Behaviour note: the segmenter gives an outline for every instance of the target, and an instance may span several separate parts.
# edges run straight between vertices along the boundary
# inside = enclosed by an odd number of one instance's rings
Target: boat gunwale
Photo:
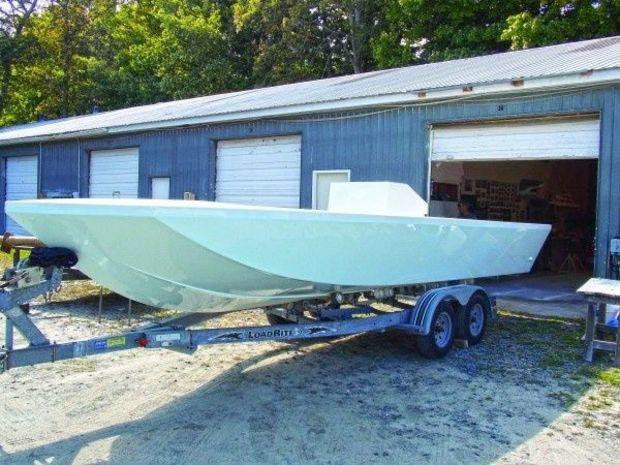
[[[452,226],[465,225],[480,227],[509,228],[517,227],[531,229],[551,230],[550,224],[520,222],[422,216],[386,215],[319,210],[255,206],[209,201],[163,200],[141,199],[39,199],[6,201],[5,211],[9,216],[13,213],[33,213],[49,215],[61,215],[100,216],[104,214],[113,216],[140,217],[184,216],[190,213],[200,212],[200,216],[206,215],[225,216],[245,216],[247,220],[257,216],[261,219],[307,221],[333,221],[342,220],[346,222],[358,220],[364,223],[381,221],[385,223],[404,224],[414,221],[426,224],[435,224]],[[51,206],[56,208],[46,208],[43,213],[40,209],[42,205]]]

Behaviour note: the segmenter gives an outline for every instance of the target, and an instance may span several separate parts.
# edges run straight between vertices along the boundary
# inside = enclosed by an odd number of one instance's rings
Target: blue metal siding
[[[41,156],[39,162],[39,192],[57,192],[61,191],[70,192],[79,192],[79,141],[68,141],[66,142],[56,142],[47,144],[41,147]],[[53,176],[47,175],[54,172]]]
[[[601,113],[601,144],[599,170],[596,269],[598,275],[605,275],[609,240],[620,233],[620,86],[590,90],[557,92],[547,95],[522,96],[515,98],[497,97],[392,109],[373,109],[353,114],[333,114],[326,117],[311,116],[286,120],[257,121],[157,131],[120,136],[46,143],[39,145],[0,148],[0,157],[41,153],[41,190],[68,189],[79,190],[81,196],[88,196],[88,161],[90,151],[134,146],[140,149],[140,169],[139,196],[150,197],[150,179],[154,176],[171,176],[171,197],[180,199],[185,191],[194,192],[198,199],[214,199],[216,146],[218,140],[293,134],[302,134],[301,207],[310,207],[312,195],[312,171],[323,169],[351,169],[351,180],[389,180],[408,183],[420,193],[426,196],[428,177],[429,129],[435,123],[582,113]],[[3,202],[0,202],[0,217],[3,217]],[[0,164],[0,172],[3,176],[4,164]]]

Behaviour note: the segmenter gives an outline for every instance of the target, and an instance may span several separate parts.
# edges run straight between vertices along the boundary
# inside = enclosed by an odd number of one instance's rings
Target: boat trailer
[[[7,270],[0,288],[0,311],[5,317],[5,344],[0,350],[0,372],[16,367],[26,366],[137,348],[164,348],[192,353],[199,345],[267,341],[289,341],[336,337],[368,332],[380,332],[390,329],[402,330],[415,337],[420,354],[429,357],[441,357],[449,351],[455,339],[460,338],[472,345],[481,340],[487,323],[493,316],[491,301],[484,290],[478,286],[461,284],[427,290],[417,300],[416,305],[403,303],[392,296],[385,302],[400,309],[395,311],[383,311],[372,307],[372,299],[351,306],[334,303],[297,313],[281,308],[267,309],[268,320],[278,323],[269,326],[204,329],[193,329],[190,327],[214,315],[198,313],[184,314],[178,317],[139,327],[123,333],[65,342],[50,341],[33,321],[26,308],[30,301],[40,296],[49,296],[60,289],[64,269],[56,266],[39,267],[20,262],[19,266]],[[15,347],[14,332],[16,328],[27,342],[27,346]],[[307,312],[311,318],[304,317]]]

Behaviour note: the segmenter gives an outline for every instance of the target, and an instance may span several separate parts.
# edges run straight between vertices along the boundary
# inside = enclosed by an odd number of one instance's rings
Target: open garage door
[[[432,130],[431,157],[432,161],[538,160],[561,159],[587,159],[598,158],[600,139],[600,126],[598,117],[573,117],[569,118],[558,118],[504,121],[489,123],[472,123],[435,126]]]
[[[572,316],[583,313],[585,305],[573,291],[592,274],[594,263],[594,238],[596,218],[597,177],[599,150],[599,122],[597,118],[574,117],[490,123],[480,123],[439,126],[432,128],[430,210],[430,215],[488,220],[552,224],[552,230],[534,266],[533,275],[484,283],[497,298],[512,299],[530,303],[515,307],[527,312],[526,306],[537,309],[544,305]]]
[[[38,190],[38,156],[6,157],[6,175],[5,200],[15,200],[36,199]],[[16,235],[30,235],[27,231],[5,214],[5,230]]]
[[[138,198],[139,168],[139,152],[138,148],[125,148],[123,149],[92,151],[90,155],[89,197],[94,198]]]
[[[220,141],[217,145],[216,180],[216,201],[265,206],[300,208],[301,145],[301,136],[268,137]]]

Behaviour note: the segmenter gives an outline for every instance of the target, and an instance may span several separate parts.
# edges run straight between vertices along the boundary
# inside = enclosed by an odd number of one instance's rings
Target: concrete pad
[[[585,273],[563,274],[540,273],[515,277],[481,280],[480,285],[484,287],[490,295],[496,298],[499,308],[505,308],[515,312],[539,316],[569,318],[585,318],[587,305],[583,296],[576,293],[576,289],[589,279],[590,275]]]
[[[497,298],[497,307],[500,309],[504,308],[512,312],[545,317],[554,317],[576,319],[580,319],[585,318],[587,310],[587,304],[584,302],[576,302],[532,301],[513,299]]]

